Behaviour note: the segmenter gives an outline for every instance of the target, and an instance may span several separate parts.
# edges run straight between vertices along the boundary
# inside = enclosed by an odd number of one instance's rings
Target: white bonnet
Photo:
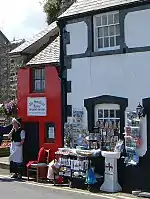
[[[21,125],[19,121],[15,118],[12,118],[12,122],[15,122],[19,125]]]

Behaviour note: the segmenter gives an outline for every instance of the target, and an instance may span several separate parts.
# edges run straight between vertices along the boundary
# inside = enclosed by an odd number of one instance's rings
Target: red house
[[[37,35],[30,41],[25,43],[18,48],[11,52],[11,56],[14,57],[20,53],[22,57],[26,55],[26,64],[24,61],[24,67],[21,67],[18,72],[17,92],[18,104],[18,116],[22,119],[26,133],[26,141],[24,153],[25,161],[36,159],[40,147],[44,146],[46,148],[51,149],[51,153],[52,152],[56,151],[58,147],[61,147],[63,138],[62,139],[61,104],[61,84],[59,76],[59,32],[55,22],[48,27],[48,28]]]

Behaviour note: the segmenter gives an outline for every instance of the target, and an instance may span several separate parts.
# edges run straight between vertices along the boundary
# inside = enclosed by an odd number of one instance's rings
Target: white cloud
[[[43,14],[43,9],[39,2],[39,0],[0,0],[0,29],[6,36],[10,40],[12,40],[14,36],[15,37],[19,39],[22,38],[27,38],[31,37],[45,27],[46,27],[46,17],[44,13]]]

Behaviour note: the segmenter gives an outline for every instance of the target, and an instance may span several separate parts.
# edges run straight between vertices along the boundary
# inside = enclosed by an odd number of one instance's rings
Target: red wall
[[[21,68],[18,73],[18,86],[17,90],[18,102],[18,116],[21,117],[23,122],[39,122],[40,143],[40,147],[44,146],[45,148],[49,148],[53,151],[56,151],[58,147],[62,147],[62,142],[61,121],[61,89],[60,80],[58,77],[58,73],[55,67],[56,66],[49,66],[47,65],[45,69],[46,71],[46,86],[45,93],[32,93],[30,92],[31,84],[31,68]],[[47,99],[47,116],[39,117],[31,116],[27,116],[27,97],[46,97]],[[45,136],[46,132],[45,123],[47,122],[51,122],[55,123],[56,127],[56,142],[54,143],[46,143],[45,140]]]

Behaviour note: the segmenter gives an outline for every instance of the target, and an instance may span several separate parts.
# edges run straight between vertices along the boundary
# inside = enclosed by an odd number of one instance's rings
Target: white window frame
[[[97,45],[98,44],[97,39],[98,39],[96,35],[96,27],[105,27],[103,25],[101,26],[96,26],[96,18],[100,17],[104,15],[115,14],[113,15],[118,14],[119,14],[119,11],[112,11],[114,12],[101,13],[103,14],[95,15],[93,18],[93,23],[94,37],[94,49],[95,53],[97,51],[104,51],[115,50],[120,49],[120,45],[110,47],[98,48]],[[120,25],[120,23],[116,23],[118,24],[110,24],[113,25]],[[120,36],[120,34],[118,35],[112,35],[115,36]]]
[[[97,120],[101,118],[98,118],[98,111],[99,109],[108,110],[116,110],[114,111],[119,110],[120,110],[120,106],[117,104],[99,104],[95,106],[95,124],[96,126],[96,122],[99,121]],[[107,118],[103,117],[103,121],[105,119],[119,119],[119,120],[121,119],[116,117],[112,118]]]

